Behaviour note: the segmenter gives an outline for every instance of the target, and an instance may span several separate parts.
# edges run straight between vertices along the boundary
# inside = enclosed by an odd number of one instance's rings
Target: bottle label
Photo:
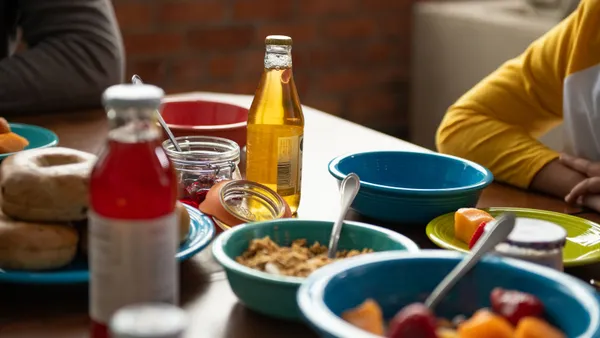
[[[277,193],[283,196],[295,195],[299,190],[298,179],[299,181],[300,144],[301,136],[280,137],[278,139],[278,151],[277,174]]]
[[[159,218],[147,220],[122,220],[105,218],[91,211],[88,214],[90,286],[90,315],[93,320],[106,324],[118,309],[131,304],[149,302],[161,302],[173,304],[178,303],[179,274],[177,261],[175,257],[178,249],[178,221],[176,212]]]

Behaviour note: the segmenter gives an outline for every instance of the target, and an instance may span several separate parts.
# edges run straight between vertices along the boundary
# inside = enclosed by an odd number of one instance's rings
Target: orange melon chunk
[[[478,226],[483,222],[488,222],[494,219],[490,214],[482,210],[474,208],[461,208],[455,212],[454,219],[454,229],[455,237],[460,240],[468,244],[471,238],[475,232]]]
[[[533,317],[525,317],[520,320],[517,326],[515,333],[515,338],[565,338],[566,336],[561,332],[557,329],[542,319]]]
[[[469,319],[458,326],[458,338],[514,338],[514,328],[506,319],[487,310],[479,310]]]
[[[345,311],[342,315],[342,318],[351,324],[371,333],[378,335],[384,335],[384,323],[382,311],[378,304],[373,299],[368,299],[357,307],[353,309]]]
[[[436,332],[438,338],[461,338],[458,336],[458,332],[452,329],[446,328],[438,328]]]

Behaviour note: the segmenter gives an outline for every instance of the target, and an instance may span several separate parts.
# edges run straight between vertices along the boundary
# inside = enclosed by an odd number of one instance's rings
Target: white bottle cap
[[[178,338],[182,336],[186,329],[188,324],[188,316],[183,310],[173,305],[161,303],[146,303],[144,304],[137,304],[124,307],[117,311],[110,321],[110,331],[113,338]]]
[[[146,84],[118,84],[110,87],[105,90],[102,97],[103,106],[114,108],[128,108],[132,107],[147,108],[158,108],[165,94],[163,90],[157,86]]]
[[[516,219],[514,228],[508,236],[505,242],[519,247],[544,250],[547,250],[564,247],[566,241],[567,233],[564,228],[552,222],[538,219],[523,217],[517,217]],[[484,229],[486,232],[490,229],[493,222],[489,222]]]

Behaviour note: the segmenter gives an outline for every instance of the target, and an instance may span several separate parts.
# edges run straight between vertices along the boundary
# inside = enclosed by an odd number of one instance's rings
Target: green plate
[[[483,209],[495,217],[504,212],[513,212],[519,217],[538,219],[552,222],[564,228],[567,232],[567,242],[563,252],[563,260],[565,267],[570,267],[583,265],[600,262],[600,225],[585,219],[578,217],[561,213],[541,210],[520,208],[490,208]],[[454,213],[449,213],[438,217],[431,221],[426,228],[426,233],[430,240],[441,248],[465,252],[469,252],[468,245],[459,240],[454,237]]]

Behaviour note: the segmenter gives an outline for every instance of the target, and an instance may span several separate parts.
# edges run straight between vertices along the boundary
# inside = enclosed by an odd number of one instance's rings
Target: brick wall
[[[170,92],[198,90],[253,94],[263,67],[264,37],[270,34],[289,34],[294,40],[293,54],[295,79],[302,103],[400,137],[405,136],[408,111],[408,55],[412,0],[113,0],[126,48],[128,74],[138,73],[146,82],[158,84]]]

